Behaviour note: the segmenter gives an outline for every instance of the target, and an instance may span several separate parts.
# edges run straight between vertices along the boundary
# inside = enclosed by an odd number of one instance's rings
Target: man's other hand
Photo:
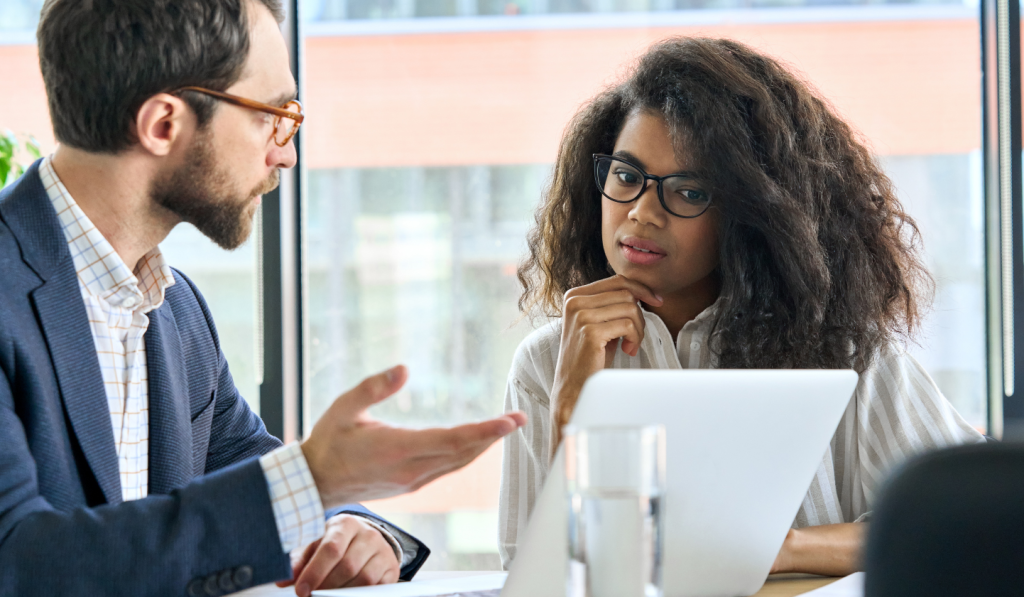
[[[395,583],[400,577],[400,563],[392,546],[382,535],[380,531],[361,517],[347,514],[338,514],[327,521],[325,535],[320,539],[311,543],[299,554],[298,550],[292,554],[292,580],[277,582],[279,588],[295,584],[298,597],[308,597],[313,590]]]
[[[365,410],[393,394],[403,386],[408,376],[406,368],[400,365],[361,381],[359,385],[336,399],[316,424],[301,446],[325,509],[349,503],[382,498],[413,491],[437,478],[469,463],[496,441],[526,423],[525,414],[516,412],[483,422],[452,427],[417,430],[391,427],[371,418]]]

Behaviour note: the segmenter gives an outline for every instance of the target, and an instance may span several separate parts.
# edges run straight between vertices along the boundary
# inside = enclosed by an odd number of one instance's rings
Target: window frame
[[[988,342],[989,434],[1000,439],[1016,439],[1024,436],[1024,379],[1017,379],[1017,371],[1024,371],[1024,227],[1021,185],[1022,179],[1021,146],[1020,5],[1018,0],[984,0],[979,5],[982,49],[983,192],[985,216],[987,335]]]
[[[260,378],[259,390],[260,414],[268,431],[286,443],[301,439],[303,434],[303,318],[305,295],[302,274],[303,242],[301,217],[305,176],[303,157],[303,131],[299,129],[292,140],[297,154],[297,162],[294,168],[281,171],[280,186],[264,196],[260,210],[257,253],[258,325],[257,341],[262,343],[262,357],[259,364]],[[298,98],[303,96],[303,61],[301,27],[300,0],[284,0],[285,19],[281,27],[289,52],[292,71],[298,87]]]

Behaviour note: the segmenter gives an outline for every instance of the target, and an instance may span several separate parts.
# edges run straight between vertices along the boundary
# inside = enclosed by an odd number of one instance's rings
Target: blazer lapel
[[[122,502],[118,465],[106,394],[92,333],[72,259],[56,214],[38,175],[39,159],[26,172],[18,181],[0,193],[0,214],[21,247],[22,258],[39,276],[44,283],[30,294],[49,349],[65,410],[73,433],[108,503],[115,504]]]
[[[149,313],[149,326],[145,335],[147,355],[149,394],[149,493],[154,494],[165,494],[176,488],[186,485],[193,478],[192,461],[192,435],[187,376],[181,342],[170,306],[166,302],[159,308]]]
[[[66,265],[53,274],[45,284],[32,292],[32,297],[50,352],[67,415],[75,435],[108,503],[117,504],[122,501],[118,464],[107,398],[91,329],[76,274],[69,255]]]

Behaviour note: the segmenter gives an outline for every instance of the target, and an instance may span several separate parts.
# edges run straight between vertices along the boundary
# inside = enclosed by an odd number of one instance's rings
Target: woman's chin
[[[625,277],[640,283],[646,286],[656,294],[660,295],[660,291],[663,286],[661,282],[661,277],[654,271],[652,266],[642,265],[636,265],[628,262],[623,264],[615,264],[611,267],[616,274]]]

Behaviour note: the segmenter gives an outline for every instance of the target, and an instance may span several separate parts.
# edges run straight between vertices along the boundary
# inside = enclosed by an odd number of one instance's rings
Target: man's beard
[[[185,163],[167,176],[159,178],[151,184],[150,195],[154,202],[175,214],[184,222],[188,222],[223,249],[232,250],[242,245],[251,233],[256,206],[254,199],[278,187],[279,177],[278,169],[248,193],[239,192],[236,185],[231,183],[228,173],[218,169],[208,143],[208,136],[200,133],[191,146]]]

